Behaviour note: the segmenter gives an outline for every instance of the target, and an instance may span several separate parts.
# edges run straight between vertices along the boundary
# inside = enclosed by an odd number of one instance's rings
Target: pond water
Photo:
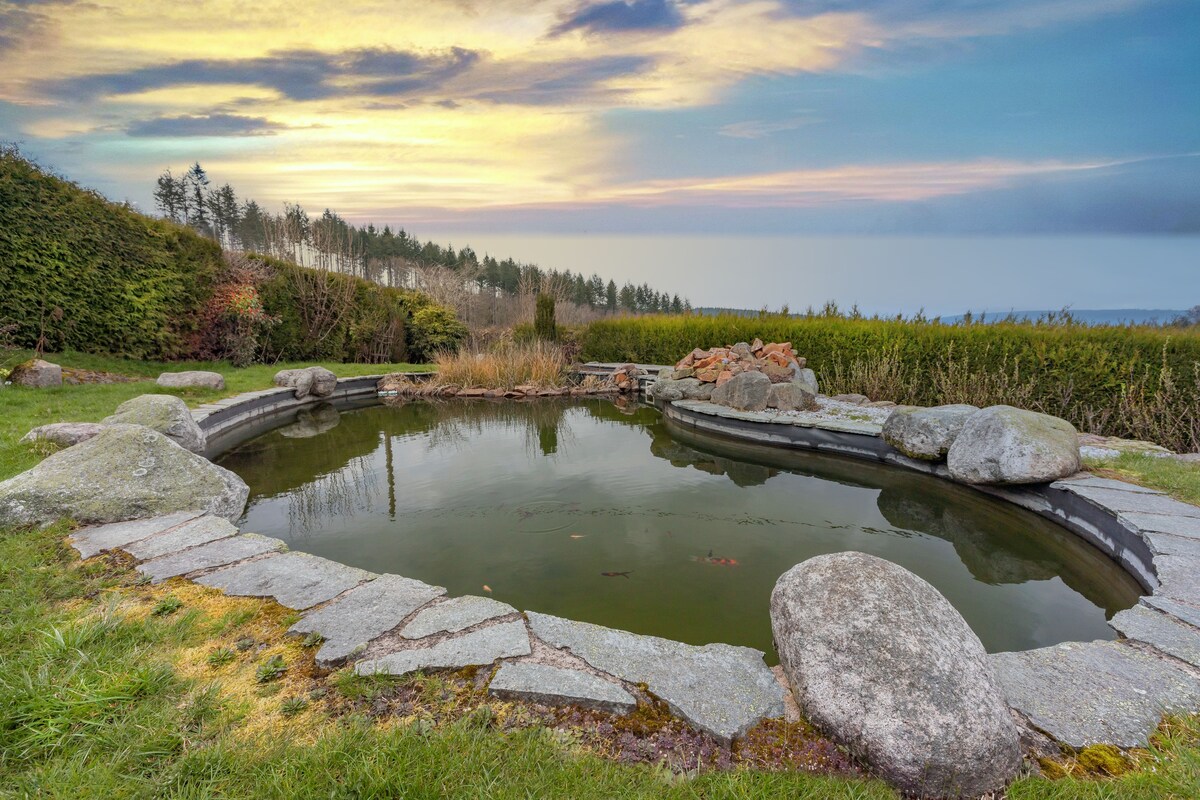
[[[340,412],[330,405],[300,412],[295,422],[234,447],[218,462],[245,478],[251,491],[242,529],[282,538],[293,548],[377,572],[392,572],[446,587],[451,594],[487,594],[514,606],[693,643],[724,642],[760,648],[774,664],[768,612],[769,593],[781,572],[814,555],[855,549],[895,561],[933,584],[961,612],[990,652],[1035,648],[1063,641],[1113,637],[1105,618],[1135,602],[1141,590],[1116,564],[1072,534],[1031,513],[931,477],[844,458],[755,447],[692,433],[666,423],[654,408],[605,400],[544,400],[534,402],[454,401],[396,403]]]

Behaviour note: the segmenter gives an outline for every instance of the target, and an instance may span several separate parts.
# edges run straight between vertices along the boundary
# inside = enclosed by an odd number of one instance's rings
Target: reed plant
[[[537,341],[519,343],[505,340],[481,350],[463,349],[456,352],[443,352],[436,357],[437,373],[436,384],[443,386],[511,390],[518,386],[531,386],[540,389],[560,388],[566,385],[568,362],[561,347],[552,343]]]

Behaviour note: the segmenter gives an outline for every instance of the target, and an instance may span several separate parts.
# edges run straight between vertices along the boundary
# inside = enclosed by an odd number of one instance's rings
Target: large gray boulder
[[[925,408],[899,408],[890,415],[883,426],[882,435],[887,443],[911,458],[936,461],[942,459],[970,416],[979,411],[978,407],[965,404],[956,404]]]
[[[193,453],[202,454],[206,447],[206,436],[192,417],[186,403],[179,398],[171,395],[145,394],[131,399],[118,406],[114,414],[104,419],[103,424],[124,424],[143,425],[161,433]]]
[[[62,447],[72,446],[95,436],[105,427],[99,423],[86,423],[64,422],[44,425],[30,430],[20,441],[24,443],[31,443],[39,441],[49,442]]]
[[[902,791],[926,797],[975,797],[1000,789],[1015,776],[1022,763],[1019,735],[981,643],[950,603],[923,579],[892,563],[863,553],[850,552],[814,557],[792,568],[779,579],[771,596],[771,618],[777,651],[796,698],[807,718]]]
[[[159,375],[156,381],[158,386],[170,388],[197,388],[215,390],[225,390],[225,378],[219,373],[208,371],[182,371],[180,372],[165,372]]]
[[[1070,423],[1057,417],[1007,406],[1000,405],[986,408],[969,417],[947,452],[947,465],[952,478],[957,481],[970,484],[1023,484],[1049,482],[1074,474],[1081,469],[1077,431]]]
[[[159,432],[141,425],[109,424],[96,436],[52,455],[28,471],[0,483],[0,527],[11,525],[47,525],[60,518],[71,518],[82,523],[108,523],[172,513],[185,510],[205,512],[232,520],[239,518],[249,493],[247,485],[236,475],[183,448]]]
[[[749,371],[734,376],[728,381],[714,389],[710,398],[713,403],[745,411],[763,411],[767,406],[770,390],[772,385],[769,378],[761,372]]]
[[[328,397],[336,389],[337,379],[336,375],[329,370],[322,367],[314,366],[305,368],[282,370],[276,373],[273,380],[276,386],[292,388],[297,399],[302,399],[306,397]]]
[[[8,377],[13,384],[32,388],[42,388],[62,386],[62,368],[58,365],[39,359],[32,359],[15,367]]]
[[[798,362],[793,361],[791,365],[792,373],[792,382],[797,384],[806,391],[814,395],[819,394],[819,386],[814,372],[812,369],[800,367]]]
[[[814,394],[795,382],[788,383],[775,383],[771,385],[768,397],[768,406],[783,411],[813,411],[818,408]]]

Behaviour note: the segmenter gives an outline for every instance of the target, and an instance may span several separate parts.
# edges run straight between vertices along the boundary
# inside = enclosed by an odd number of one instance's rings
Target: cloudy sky
[[[1200,230],[1200,7],[1194,0],[397,0],[162,2],[134,0],[0,0],[0,136],[81,182],[148,207],[155,175],[198,159],[215,179],[271,205],[294,200],[315,211],[328,206],[355,220],[400,223],[412,229],[668,232],[1196,233]]]

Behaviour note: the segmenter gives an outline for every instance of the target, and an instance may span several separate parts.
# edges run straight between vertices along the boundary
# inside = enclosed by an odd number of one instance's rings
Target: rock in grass
[[[99,433],[105,427],[99,423],[81,423],[66,422],[62,423],[54,423],[37,427],[29,431],[20,441],[24,443],[31,443],[39,440],[52,443],[64,448],[69,447],[91,438]]]
[[[206,512],[232,520],[240,516],[248,495],[248,486],[236,475],[187,450],[159,432],[140,425],[110,424],[94,437],[52,455],[28,471],[0,483],[0,526],[47,525],[61,518],[71,518],[82,523],[107,523],[190,510]]]
[[[978,407],[965,404],[957,404],[925,408],[899,408],[890,415],[884,424],[882,435],[887,443],[911,458],[936,461],[944,457],[970,416],[979,411]]]
[[[304,368],[283,370],[276,373],[273,380],[276,386],[293,388],[295,398],[300,399],[307,397],[326,397],[332,394],[336,388],[337,378],[335,374],[329,370],[318,366]]]
[[[159,375],[156,381],[158,386],[173,388],[198,388],[214,390],[225,390],[225,378],[219,373],[208,371],[181,371],[179,372],[165,372]]]
[[[749,371],[737,374],[712,391],[711,402],[744,411],[763,411],[767,406],[770,390],[772,385],[769,378],[760,372]]]
[[[969,484],[1022,484],[1048,482],[1074,474],[1081,469],[1077,430],[1068,422],[1053,416],[1003,405],[987,407],[969,417],[947,452],[947,465],[952,479]]]
[[[39,359],[32,359],[15,367],[9,375],[9,379],[13,384],[33,388],[42,388],[62,386],[62,368],[58,365]]]
[[[161,433],[191,452],[199,454],[204,452],[206,445],[206,436],[192,417],[189,409],[184,401],[172,395],[146,394],[132,398],[118,406],[114,414],[104,419],[103,424],[122,424],[143,425]]]
[[[925,797],[974,797],[1003,788],[1022,765],[1019,736],[982,644],[951,604],[923,579],[894,564],[862,553],[848,552],[814,557],[792,568],[779,579],[771,596],[771,620],[777,651],[797,700],[806,717],[901,790]]]

